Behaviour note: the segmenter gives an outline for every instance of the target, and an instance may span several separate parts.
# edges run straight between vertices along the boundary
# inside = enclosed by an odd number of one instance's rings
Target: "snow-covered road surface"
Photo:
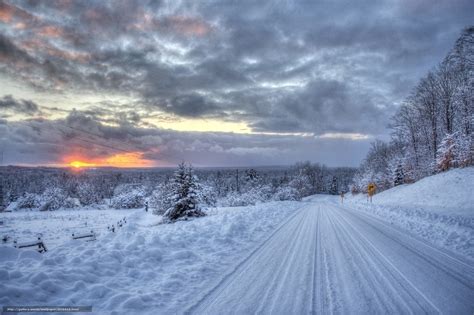
[[[191,303],[185,312],[195,314],[302,314],[351,313],[362,314],[413,313],[474,314],[474,269],[472,262],[425,242],[375,218],[339,205],[331,198],[316,198],[292,216],[215,285]]]

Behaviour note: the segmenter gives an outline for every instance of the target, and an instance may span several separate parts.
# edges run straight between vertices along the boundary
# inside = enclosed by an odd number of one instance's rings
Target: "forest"
[[[388,143],[378,140],[372,143],[371,147],[354,178],[354,183],[351,188],[354,193],[365,192],[368,184],[372,182],[376,184],[379,190],[384,190],[400,184],[411,183],[428,176],[453,168],[471,166],[474,162],[474,139],[473,135],[474,113],[474,27],[468,27],[462,33],[451,50],[441,63],[421,78],[391,120],[391,139]]]
[[[144,207],[147,202],[152,210],[159,207],[175,176],[176,170],[172,168],[131,169],[103,168],[90,169],[38,168],[8,166],[0,168],[2,194],[4,207],[10,205],[16,209],[24,209],[55,210],[61,208],[74,208],[84,206],[105,206],[119,209]],[[329,194],[337,194],[348,189],[356,169],[347,167],[333,168],[307,162],[303,162],[290,167],[224,168],[191,168],[198,184],[199,203],[205,206],[244,206],[272,200],[299,200],[303,197],[318,193]]]

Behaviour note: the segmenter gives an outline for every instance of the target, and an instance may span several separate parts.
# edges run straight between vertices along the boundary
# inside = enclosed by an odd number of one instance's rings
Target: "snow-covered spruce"
[[[162,197],[164,199],[160,206],[168,207],[165,209],[161,208],[156,212],[164,212],[163,217],[165,222],[173,222],[179,219],[183,218],[204,216],[205,214],[199,207],[199,192],[200,188],[197,177],[194,174],[192,166],[182,163],[179,164],[172,180],[166,188],[167,190]]]

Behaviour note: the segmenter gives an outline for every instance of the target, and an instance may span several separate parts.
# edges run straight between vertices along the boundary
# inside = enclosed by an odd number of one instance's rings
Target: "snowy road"
[[[470,262],[413,237],[377,219],[336,204],[332,199],[317,198],[310,202],[284,223],[264,242],[245,258],[218,283],[190,306],[186,313],[205,314],[262,314],[355,313],[359,314],[414,313],[474,314],[474,268]]]

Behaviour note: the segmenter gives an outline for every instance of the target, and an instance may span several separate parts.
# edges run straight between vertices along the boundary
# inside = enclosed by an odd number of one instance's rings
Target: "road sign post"
[[[369,183],[367,190],[368,196],[368,201],[369,199],[371,203],[372,201],[372,197],[376,192],[376,187],[375,183]]]

